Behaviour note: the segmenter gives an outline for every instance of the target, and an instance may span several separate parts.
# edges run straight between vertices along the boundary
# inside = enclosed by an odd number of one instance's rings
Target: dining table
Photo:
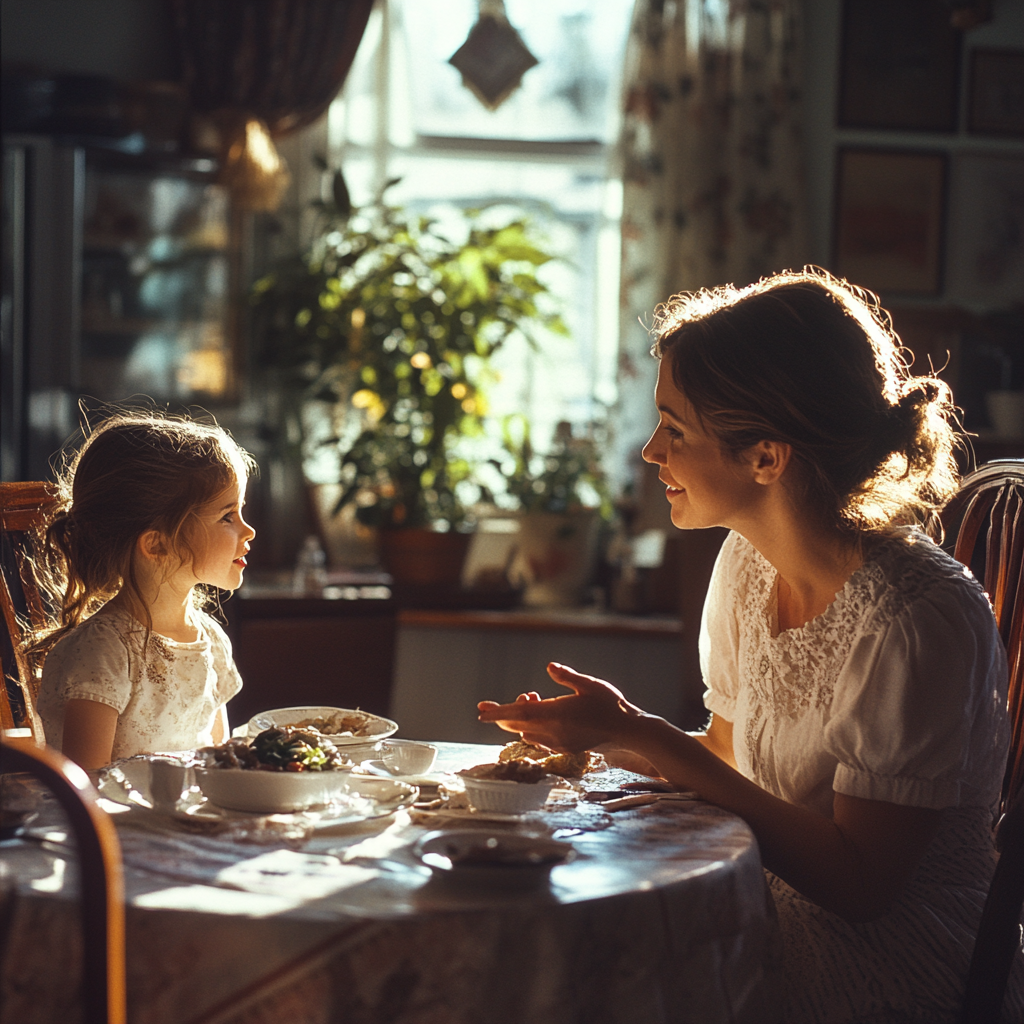
[[[203,827],[147,805],[141,782],[130,799],[103,798],[116,824],[123,858],[129,1022],[133,1024],[502,1024],[664,1024],[769,1023],[775,1018],[779,933],[755,838],[742,819],[685,793],[604,797],[643,787],[644,777],[607,766],[556,786],[542,809],[519,815],[481,813],[459,802],[457,770],[496,760],[501,746],[440,742],[434,773],[452,793],[447,803],[425,785],[393,808],[338,822],[305,814],[261,816],[237,814]],[[6,1024],[78,1024],[81,949],[76,858],[58,806],[37,785],[23,779],[15,797],[27,814],[17,834],[0,842],[0,1019]],[[459,830],[523,835],[564,844],[571,853],[547,872],[460,872],[429,865],[420,845],[428,834]],[[120,778],[145,778],[137,757]]]

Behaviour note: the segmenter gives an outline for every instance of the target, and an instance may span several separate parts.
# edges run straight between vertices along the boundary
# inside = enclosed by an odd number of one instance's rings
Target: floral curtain
[[[802,67],[800,0],[637,0],[626,57],[622,139],[623,184],[619,448],[624,457],[636,452],[653,421],[651,396],[656,368],[649,356],[650,341],[645,328],[655,307],[673,293],[726,283],[745,284],[773,271],[801,265],[806,261],[800,128]]]

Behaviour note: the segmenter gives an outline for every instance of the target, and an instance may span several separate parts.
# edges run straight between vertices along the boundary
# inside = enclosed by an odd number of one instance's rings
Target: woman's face
[[[734,458],[722,449],[717,439],[702,428],[692,407],[684,394],[675,384],[669,363],[661,360],[655,396],[660,422],[642,452],[644,460],[660,467],[659,478],[665,485],[673,524],[679,529],[699,529],[717,526],[738,529],[754,511],[765,490],[754,481],[751,461]]]

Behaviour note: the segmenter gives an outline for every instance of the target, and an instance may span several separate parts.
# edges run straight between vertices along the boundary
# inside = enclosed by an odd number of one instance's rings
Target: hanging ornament
[[[465,42],[448,61],[462,74],[463,82],[488,110],[496,110],[519,85],[525,72],[538,63],[506,16],[503,0],[479,0],[478,18]]]

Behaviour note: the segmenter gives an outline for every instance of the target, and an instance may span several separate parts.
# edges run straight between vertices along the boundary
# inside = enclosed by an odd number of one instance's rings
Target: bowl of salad
[[[316,730],[284,727],[265,729],[250,740],[232,739],[226,743],[197,750],[195,776],[201,791],[210,802],[225,809],[267,814],[295,812],[330,803],[347,794],[349,773],[354,763],[341,753],[335,745]]]

